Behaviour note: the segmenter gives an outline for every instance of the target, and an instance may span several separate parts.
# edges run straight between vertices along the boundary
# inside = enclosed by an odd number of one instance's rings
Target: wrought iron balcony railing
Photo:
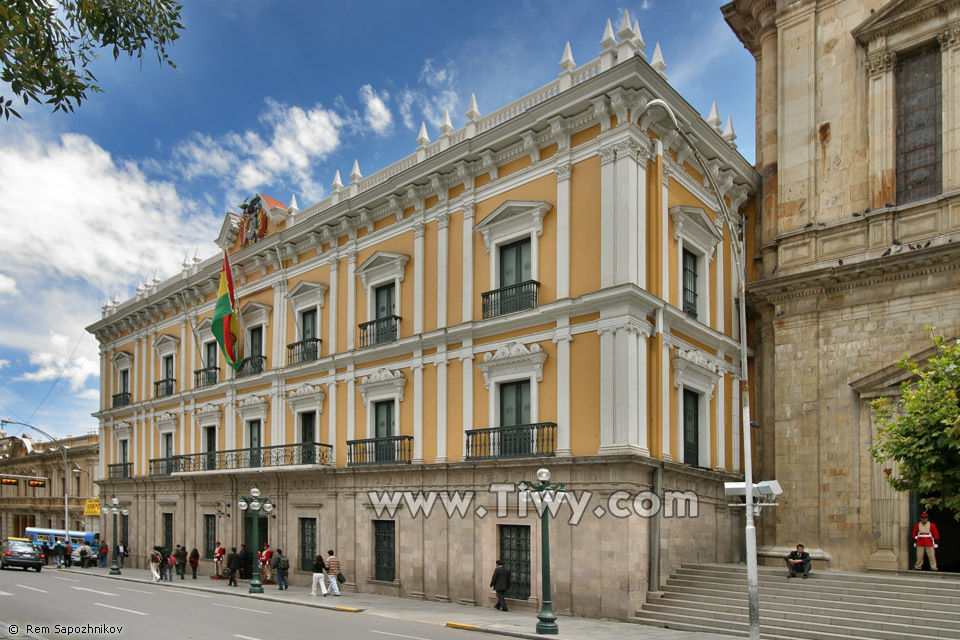
[[[111,479],[120,479],[132,477],[133,466],[133,462],[125,462],[127,463],[108,464],[108,477]]]
[[[154,382],[154,397],[159,397],[173,395],[175,391],[175,378],[167,378]]]
[[[197,388],[216,385],[219,381],[219,367],[207,367],[194,371],[195,377],[195,382],[194,387]]]
[[[266,369],[266,356],[260,355],[248,357],[242,361],[240,368],[237,373],[237,378],[242,378],[260,374]]]
[[[400,317],[396,316],[387,316],[382,318],[359,324],[358,327],[360,334],[360,348],[367,347],[395,341],[397,340]]]
[[[178,467],[178,459],[177,455],[172,457],[158,458],[149,460],[150,474],[152,476],[167,476],[179,470]]]
[[[556,424],[551,422],[473,430],[466,431],[466,460],[475,460],[505,458],[537,457],[554,456],[556,452]]]
[[[347,441],[348,453],[348,466],[391,464],[408,464],[412,461],[413,441],[413,436],[393,436],[389,437]]]
[[[536,308],[538,304],[538,289],[541,284],[533,279],[525,282],[482,293],[482,318],[487,319],[517,312]]]
[[[177,457],[177,471],[182,472],[215,471],[226,471],[240,469],[270,467],[279,467],[299,465],[324,465],[332,463],[332,445],[310,442],[255,448],[250,448],[182,455]]]
[[[131,394],[128,392],[120,392],[122,393],[112,394],[112,407],[115,408],[127,406],[131,404]]]
[[[320,338],[312,338],[299,341],[288,345],[288,354],[287,365],[294,365],[317,360],[320,353]]]

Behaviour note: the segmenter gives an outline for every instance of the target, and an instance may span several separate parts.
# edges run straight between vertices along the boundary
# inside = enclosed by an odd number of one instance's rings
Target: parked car
[[[45,557],[40,547],[27,540],[7,539],[0,547],[0,570],[9,567],[21,567],[25,570],[32,567],[40,573],[45,561]]]

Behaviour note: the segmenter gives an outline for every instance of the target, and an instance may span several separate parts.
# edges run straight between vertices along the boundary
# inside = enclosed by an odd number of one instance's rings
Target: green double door
[[[263,545],[269,542],[269,517],[257,517],[258,533],[257,548],[254,548],[253,539],[253,530],[255,515],[248,510],[245,514],[243,538],[248,553],[244,566],[241,567],[241,573],[240,577],[248,579],[252,577],[252,571],[259,553],[263,549]]]

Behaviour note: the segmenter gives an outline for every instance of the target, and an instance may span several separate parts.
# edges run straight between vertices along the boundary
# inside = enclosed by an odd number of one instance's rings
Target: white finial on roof
[[[426,123],[422,121],[420,130],[418,136],[416,140],[421,147],[425,147],[430,144],[430,141],[425,124]]]
[[[183,269],[189,268],[192,264],[189,257],[189,253],[188,251],[185,255],[184,260],[182,264]]]
[[[738,146],[734,142],[737,136],[736,135],[732,123],[732,117],[728,116],[725,128],[722,134],[722,138],[734,149]]]
[[[564,71],[572,71],[577,67],[573,57],[569,41],[567,41],[559,65]]]
[[[660,47],[659,42],[656,44],[652,60],[650,66],[666,80],[668,76],[664,73],[667,66],[664,61]]]
[[[193,258],[193,262],[198,264],[202,262],[202,258],[200,256],[199,251],[199,247],[197,246],[195,250],[195,253]]]
[[[152,282],[153,286],[155,287],[161,283],[162,281],[160,277],[159,276],[159,268],[156,268]]]
[[[632,39],[634,35],[630,18],[629,11],[624,8],[622,19],[616,36],[622,40],[628,39]]]
[[[339,171],[340,170],[336,170],[335,176],[333,182],[331,186],[336,193],[342,190],[344,185],[343,185]]]
[[[295,194],[291,194],[290,204],[288,210],[291,212],[295,212],[300,211],[296,199]]]
[[[449,113],[445,108],[444,113],[443,121],[440,127],[441,134],[446,134],[448,135],[454,131],[454,129]]]
[[[633,29],[635,35],[634,38],[634,45],[641,56],[645,59],[646,57],[644,53],[642,52],[646,45],[642,37],[640,29],[639,23],[635,18],[634,22]]]
[[[719,128],[722,122],[718,115],[718,110],[716,101],[713,101],[709,116],[705,122],[715,129],[719,130]]]
[[[120,302],[119,293],[117,290],[113,299],[113,305],[114,307],[119,306]]]
[[[612,27],[610,19],[608,17],[604,31],[603,36],[600,42],[601,46],[605,49],[611,49],[617,42]]]
[[[137,289],[136,287],[137,294],[142,294],[145,290],[145,288],[142,277],[138,282]]]
[[[349,175],[352,181],[359,181],[363,177],[360,171],[358,161],[356,158],[351,172]]]
[[[468,110],[465,115],[469,119],[474,121],[480,118],[481,115],[479,111],[476,98],[474,93],[471,93],[471,96],[468,108]]]
[[[102,305],[102,310],[105,312],[110,308],[111,304],[109,298],[110,297],[105,297],[104,301]]]

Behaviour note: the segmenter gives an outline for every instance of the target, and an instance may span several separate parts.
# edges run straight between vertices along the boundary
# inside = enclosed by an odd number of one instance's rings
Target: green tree
[[[115,60],[123,53],[141,60],[150,47],[155,51],[159,62],[176,69],[167,52],[167,47],[179,38],[181,5],[171,0],[0,0],[0,78],[24,104],[43,101],[53,105],[53,111],[72,111],[86,99],[88,91],[102,92],[96,78],[88,67],[101,50],[111,52]],[[13,98],[0,96],[0,115],[22,117],[12,108]]]
[[[940,336],[932,340],[935,350],[924,367],[908,358],[898,362],[899,366],[911,372],[912,377],[901,385],[902,395],[898,404],[892,405],[886,398],[873,402],[879,439],[870,452],[879,463],[894,459],[898,464],[899,475],[887,475],[888,482],[896,491],[916,491],[922,496],[925,508],[939,507],[951,511],[960,520],[960,401],[960,340],[949,341]]]

